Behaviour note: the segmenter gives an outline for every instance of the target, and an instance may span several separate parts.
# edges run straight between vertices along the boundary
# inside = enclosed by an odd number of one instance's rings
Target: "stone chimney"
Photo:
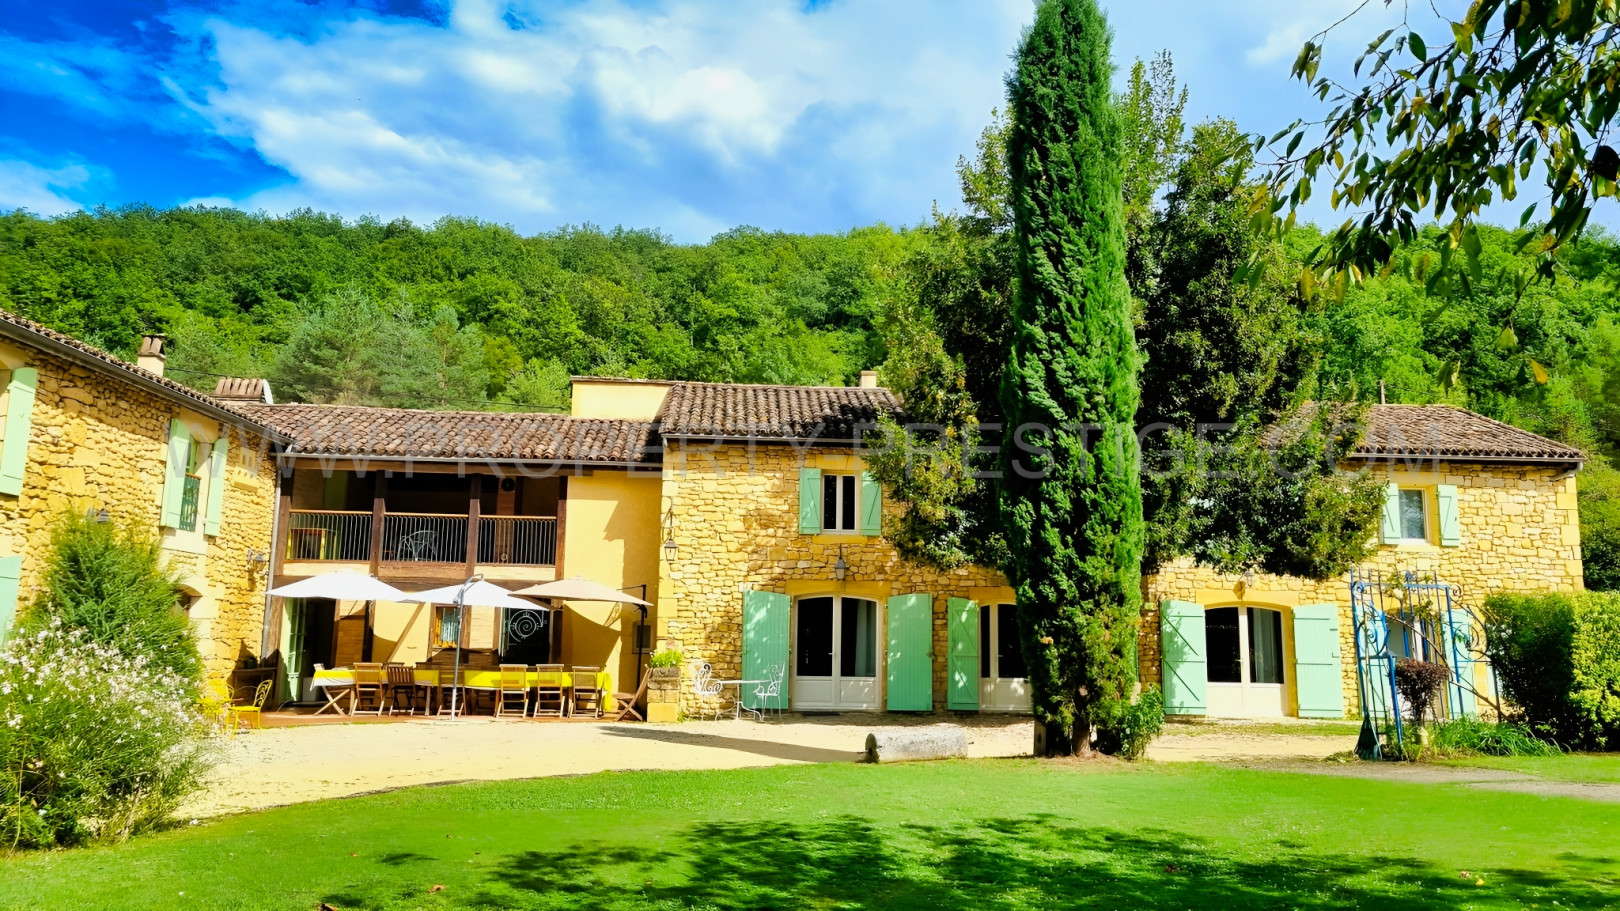
[[[235,378],[228,377],[219,379],[213,392],[213,397],[217,400],[274,404],[270,386],[267,380],[255,378]]]
[[[159,376],[163,376],[166,356],[166,336],[159,334],[143,336],[135,365]]]
[[[878,372],[874,370],[864,370],[860,372],[859,388],[879,388]]]

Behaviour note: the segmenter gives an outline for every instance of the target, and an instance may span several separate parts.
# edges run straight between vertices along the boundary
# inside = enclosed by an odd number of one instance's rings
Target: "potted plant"
[[[648,722],[668,722],[678,720],[683,657],[677,649],[667,648],[654,654],[649,661],[648,697]]]

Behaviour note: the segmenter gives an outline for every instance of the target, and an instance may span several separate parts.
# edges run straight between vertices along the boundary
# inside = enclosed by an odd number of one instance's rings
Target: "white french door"
[[[1016,604],[993,604],[980,607],[980,701],[980,711],[997,712],[1031,712],[1031,699],[1018,622],[1018,609]]]
[[[1208,675],[1207,715],[1221,717],[1280,717],[1286,714],[1286,695],[1284,686],[1282,616],[1279,611],[1253,607],[1208,608],[1205,617],[1206,650]]]
[[[793,710],[831,711],[876,710],[881,707],[879,630],[880,612],[877,601],[843,596],[819,596],[799,599],[794,608],[793,631],[793,677],[789,691]]]

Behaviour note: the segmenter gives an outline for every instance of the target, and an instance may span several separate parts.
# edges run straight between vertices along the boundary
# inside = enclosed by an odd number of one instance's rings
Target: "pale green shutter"
[[[1457,488],[1453,485],[1438,485],[1436,489],[1441,545],[1449,547],[1461,546],[1461,539]]]
[[[766,705],[759,705],[760,700],[752,695],[753,686],[745,686],[742,695],[744,706],[751,708],[785,709],[788,705],[789,667],[789,630],[790,600],[786,594],[762,591],[747,591],[743,598],[743,643],[742,680],[766,680],[781,672],[783,681],[779,696],[764,701]]]
[[[887,708],[891,711],[932,711],[932,595],[924,592],[890,597],[887,602]]]
[[[799,531],[804,534],[816,534],[822,532],[822,474],[819,468],[801,468],[799,484]]]
[[[1467,612],[1448,611],[1448,630],[1449,658],[1452,676],[1448,683],[1450,718],[1477,718],[1477,709],[1474,669],[1475,663],[1471,646],[1474,634],[1470,616]]]
[[[1161,606],[1161,653],[1166,715],[1204,715],[1207,710],[1207,665],[1204,609],[1199,604],[1177,601],[1164,601]]]
[[[22,561],[22,556],[0,557],[0,643],[5,640],[15,618],[20,594],[20,576]]]
[[[167,450],[167,458],[162,495],[162,505],[160,523],[162,527],[179,528],[190,443],[189,430],[178,420],[172,420]]]
[[[960,598],[951,598],[948,603],[947,707],[952,710],[975,711],[979,708],[980,633],[979,606],[971,600]]]
[[[1336,604],[1300,605],[1293,613],[1296,693],[1299,717],[1344,718],[1344,698],[1340,638],[1340,609]]]
[[[222,436],[214,442],[211,453],[209,485],[208,490],[205,517],[205,534],[216,537],[220,532],[225,485],[225,478],[228,453],[228,444],[226,436]]]
[[[38,373],[35,368],[20,368],[13,371],[8,387],[9,399],[5,415],[4,438],[0,445],[0,493],[18,497],[22,490],[31,430],[31,418],[36,396]]]
[[[860,524],[860,534],[867,536],[880,536],[882,532],[882,486],[872,473],[862,471],[860,481],[861,485],[860,500],[861,515]]]
[[[1397,544],[1402,540],[1400,514],[1399,487],[1394,483],[1388,483],[1386,487],[1385,501],[1380,524],[1380,538],[1382,544]]]

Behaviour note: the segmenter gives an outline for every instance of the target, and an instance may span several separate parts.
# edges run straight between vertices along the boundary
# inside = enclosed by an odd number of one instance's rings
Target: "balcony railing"
[[[287,560],[368,562],[370,558],[372,519],[372,513],[322,510],[292,510],[289,522]]]
[[[201,483],[200,477],[188,474],[184,477],[179,520],[179,527],[187,531],[196,531],[199,507]]]
[[[372,558],[373,514],[369,512],[321,510],[292,510],[289,517],[286,558],[295,561],[369,562]],[[409,513],[384,513],[382,522],[379,561],[393,562],[463,564],[467,562],[469,517],[464,515]],[[555,565],[558,521],[553,517],[483,517],[478,521],[474,543],[478,563],[545,566]]]
[[[555,561],[557,524],[554,517],[485,517],[480,519],[478,534],[478,564],[553,565]]]

